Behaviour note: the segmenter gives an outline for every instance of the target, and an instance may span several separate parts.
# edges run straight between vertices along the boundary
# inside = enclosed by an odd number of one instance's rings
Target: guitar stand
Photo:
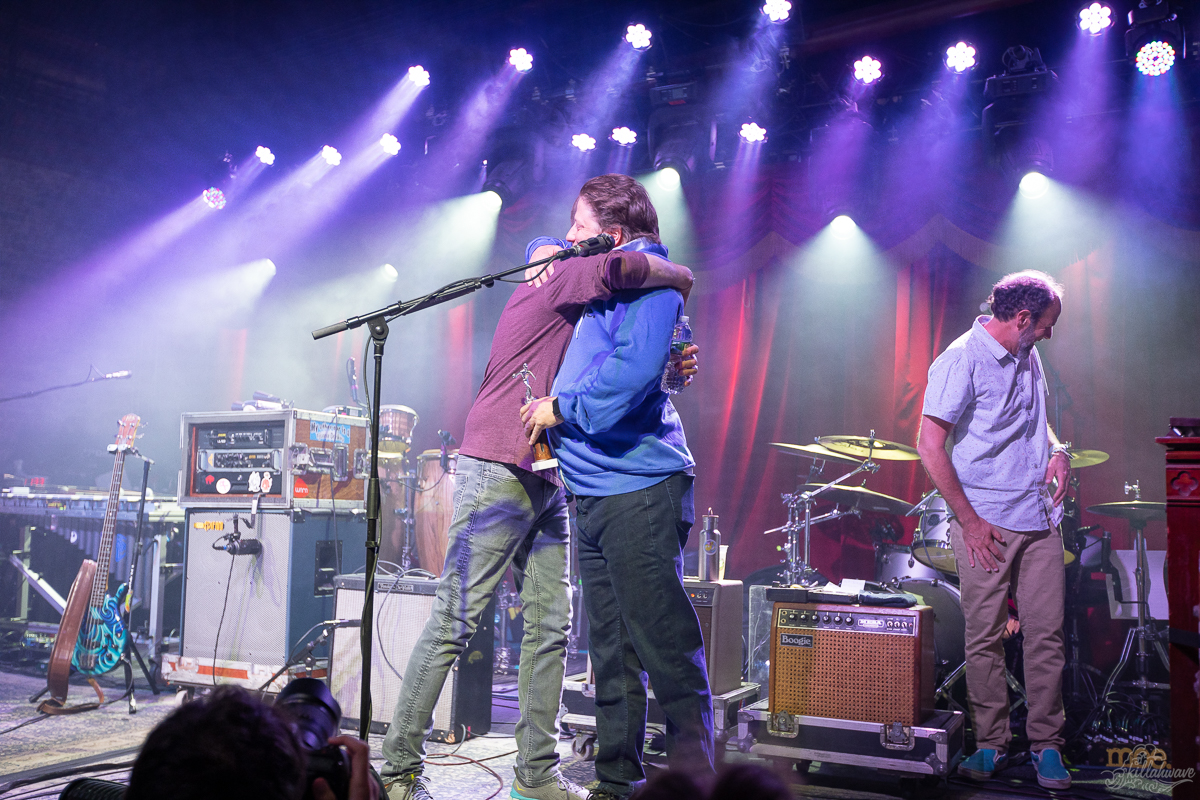
[[[134,691],[134,673],[132,667],[131,653],[135,658],[153,694],[157,696],[161,691],[146,664],[134,640],[129,624],[132,612],[131,607],[125,621],[126,633],[122,662],[125,676],[125,693],[120,697],[128,699],[128,712],[133,715],[138,711]],[[127,594],[131,593],[142,549],[144,522],[144,515],[149,473],[153,460],[141,455],[135,448],[130,451],[143,460],[143,473],[134,546],[132,552]]]

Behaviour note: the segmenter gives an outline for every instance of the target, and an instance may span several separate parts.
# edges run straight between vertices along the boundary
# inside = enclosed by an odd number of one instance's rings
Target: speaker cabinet
[[[371,683],[372,712],[371,731],[385,733],[393,717],[406,667],[422,631],[431,614],[438,581],[430,580],[377,577],[375,588]],[[464,651],[453,665],[434,709],[431,740],[449,743],[462,741],[466,734],[483,735],[490,731],[495,607],[494,596],[483,612],[477,628]],[[330,667],[330,689],[342,708],[344,719],[358,723],[361,705],[361,642],[358,628],[341,628],[334,631]],[[360,619],[365,594],[364,575],[338,575],[335,613],[340,618]]]
[[[933,613],[931,607],[894,608],[778,602],[774,604],[771,643],[769,709],[772,717],[780,713],[869,722],[920,725],[933,713],[934,695]]]
[[[720,695],[740,688],[743,668],[742,627],[743,609],[743,582],[734,580],[706,581],[685,578],[684,585],[698,617],[703,636],[711,694]]]
[[[256,688],[263,682],[254,677],[265,669],[267,676],[284,665],[290,652],[320,633],[312,627],[334,615],[333,577],[342,571],[341,558],[356,566],[365,555],[365,516],[278,511],[196,510],[187,511],[180,655],[198,665],[199,673],[219,682],[236,682]],[[221,548],[236,531],[243,544],[256,540],[262,549],[254,554],[232,555]],[[313,652],[316,657],[325,658],[329,650],[324,646]]]

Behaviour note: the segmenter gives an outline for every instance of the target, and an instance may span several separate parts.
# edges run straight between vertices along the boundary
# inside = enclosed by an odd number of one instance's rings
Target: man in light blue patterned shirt
[[[954,341],[930,367],[918,447],[924,466],[953,514],[950,532],[958,570],[966,632],[966,678],[978,751],[959,766],[960,773],[981,781],[1005,766],[1011,733],[1002,634],[1008,619],[1007,596],[1012,589],[1024,634],[1024,665],[1029,708],[1027,731],[1040,786],[1065,790],[1071,779],[1061,760],[1064,713],[1060,683],[1065,657],[1062,629],[1065,583],[1062,538],[1057,528],[1069,480],[1069,456],[1048,424],[1046,410],[1047,386],[1036,342],[1049,338],[1062,310],[1062,287],[1046,274],[1031,270],[1008,275],[995,284],[990,300],[993,316],[980,316],[968,332]]]

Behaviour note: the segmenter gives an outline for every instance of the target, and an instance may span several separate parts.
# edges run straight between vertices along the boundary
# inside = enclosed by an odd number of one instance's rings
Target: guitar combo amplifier
[[[255,499],[262,508],[331,508],[346,511],[365,508],[365,479],[369,471],[368,419],[287,408],[279,411],[184,413],[181,420],[181,447],[185,459],[179,476],[178,503],[183,508],[249,507]]]
[[[923,724],[934,712],[934,661],[933,612],[927,605],[904,608],[788,602],[792,589],[768,589],[768,599],[774,600],[769,669],[769,709],[774,729],[785,731],[797,715],[913,726]]]
[[[375,585],[374,626],[371,681],[372,714],[371,731],[382,734],[389,728],[408,661],[432,609],[438,581],[378,576]],[[451,669],[434,710],[431,740],[447,743],[462,742],[466,734],[483,735],[490,731],[493,671],[495,596],[484,609],[475,633]],[[343,710],[343,719],[357,725],[361,704],[361,644],[359,628],[340,628],[333,632],[329,687]],[[338,618],[360,619],[365,593],[365,576],[359,574],[337,576],[335,613]]]
[[[700,623],[704,643],[711,694],[721,695],[741,687],[743,660],[742,633],[743,603],[743,587],[741,581],[731,580],[707,581],[685,578],[684,585]]]

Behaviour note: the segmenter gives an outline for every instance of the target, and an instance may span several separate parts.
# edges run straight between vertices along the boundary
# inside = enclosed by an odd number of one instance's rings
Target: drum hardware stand
[[[1096,688],[1091,676],[1103,677],[1100,670],[1083,662],[1080,653],[1081,639],[1079,621],[1081,609],[1078,599],[1083,576],[1082,555],[1086,545],[1082,545],[1084,529],[1079,528],[1078,505],[1068,494],[1064,502],[1066,510],[1061,527],[1065,535],[1070,530],[1070,543],[1064,534],[1064,542],[1075,557],[1073,573],[1068,567],[1068,578],[1066,594],[1066,617],[1069,621],[1067,636],[1067,658],[1064,670],[1064,700],[1067,707],[1093,707],[1097,699]],[[1078,478],[1072,477],[1071,483],[1078,491]]]
[[[1109,677],[1101,694],[1101,701],[1106,702],[1120,675],[1128,666],[1135,638],[1137,643],[1136,660],[1137,679],[1125,685],[1141,690],[1143,711],[1149,713],[1148,703],[1144,697],[1147,689],[1169,690],[1169,684],[1149,681],[1149,652],[1147,648],[1148,641],[1152,644],[1164,666],[1169,670],[1169,659],[1162,642],[1162,633],[1158,631],[1154,621],[1148,617],[1148,593],[1146,553],[1144,530],[1147,520],[1131,517],[1129,522],[1134,531],[1137,566],[1135,570],[1135,579],[1137,594],[1137,624],[1128,631],[1120,660]],[[1125,494],[1134,493],[1135,501],[1141,499],[1139,481],[1124,484]]]
[[[817,585],[823,578],[810,564],[811,528],[813,524],[840,518],[849,515],[859,516],[862,512],[857,508],[844,511],[836,510],[813,518],[812,507],[821,493],[842,483],[865,471],[874,474],[880,467],[871,457],[876,432],[871,429],[869,439],[868,458],[852,471],[815,489],[801,493],[786,493],[781,495],[783,502],[788,508],[788,521],[784,526],[764,532],[765,534],[783,532],[787,535],[784,577],[784,585]],[[799,553],[801,531],[803,531],[803,559]],[[803,523],[799,519],[799,507],[803,505]]]
[[[952,696],[952,690],[957,681],[965,676],[966,662],[964,661],[950,673],[937,688],[935,694],[935,699],[944,699],[953,709],[967,713],[967,709],[963,708]],[[1028,705],[1028,699],[1024,687],[1016,679],[1006,667],[1005,674],[1007,686],[1016,694],[1017,699],[1012,707],[1018,707],[1023,704]]]
[[[452,282],[424,296],[412,300],[396,302],[363,315],[348,318],[312,332],[314,341],[367,324],[372,339],[374,363],[370,423],[370,463],[366,495],[367,519],[365,579],[361,637],[361,693],[359,738],[367,741],[373,717],[371,693],[371,671],[373,651],[374,603],[375,574],[379,556],[380,484],[378,475],[379,461],[379,431],[384,347],[389,333],[388,320],[412,314],[473,293],[481,288],[493,286],[496,281],[523,272],[528,268],[545,265],[561,258],[605,252],[613,246],[611,237],[602,235],[578,244],[569,251],[561,251],[546,258],[496,273]]]

